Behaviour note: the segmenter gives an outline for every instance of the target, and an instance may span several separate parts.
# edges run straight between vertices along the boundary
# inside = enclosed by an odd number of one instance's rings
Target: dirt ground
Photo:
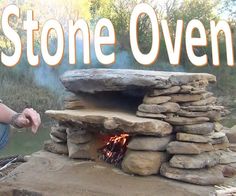
[[[159,196],[168,195],[180,196],[201,195],[214,195],[215,189],[214,187],[202,186],[198,186],[174,181],[158,176],[143,177],[127,175],[118,169],[104,163],[97,163],[89,161],[78,161],[70,160],[66,157],[42,151],[35,153],[30,157],[28,162],[22,164],[6,176],[0,179],[0,195],[8,196],[15,195],[19,195],[38,196],[42,195],[49,196],[58,196],[99,195],[145,195],[161,195]]]

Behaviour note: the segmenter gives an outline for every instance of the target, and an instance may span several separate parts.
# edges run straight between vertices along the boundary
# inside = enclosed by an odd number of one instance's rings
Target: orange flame
[[[119,134],[121,135],[116,135],[109,138],[109,140],[106,144],[105,146],[98,150],[102,153],[101,159],[109,163],[114,164],[117,166],[120,164],[124,156],[127,149],[127,145],[130,137],[129,136],[128,134]]]
[[[120,134],[122,135],[118,135],[111,137],[107,143],[108,146],[110,142],[119,143],[121,143],[123,146],[125,144],[129,136],[128,134]]]

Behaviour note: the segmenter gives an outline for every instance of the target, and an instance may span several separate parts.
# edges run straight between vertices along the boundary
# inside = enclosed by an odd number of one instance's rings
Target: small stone
[[[236,152],[236,143],[232,144],[232,142],[229,147],[230,150]]]
[[[215,122],[214,125],[214,130],[218,132],[219,132],[223,129],[223,125],[218,122]]]
[[[197,95],[202,95],[202,100],[205,96],[209,96],[211,95],[212,97],[213,93],[207,92],[208,91],[204,88],[202,88],[190,87],[192,88],[191,91],[189,87],[188,87],[189,89],[185,88],[187,89],[184,89],[180,90],[180,93],[184,94]],[[209,93],[208,95],[206,94]]]
[[[167,111],[166,107],[160,105],[156,105],[152,104],[153,105],[149,104],[141,104],[138,108],[138,109],[140,112],[151,113],[158,114],[163,113]]]
[[[195,95],[196,94],[200,94],[202,95],[208,92],[204,89],[197,89],[199,90],[194,90],[190,92],[190,94]]]
[[[182,85],[181,88],[180,93],[188,94],[192,94],[190,93],[197,91],[205,92],[206,91],[205,88],[200,89],[192,86],[186,85]]]
[[[233,177],[236,175],[236,167],[231,165],[220,165],[218,166],[222,171],[222,173],[224,177],[232,178]]]
[[[86,103],[84,103],[84,102],[80,100],[75,100],[77,101],[65,101],[64,104],[64,108],[67,109],[73,109],[71,110],[85,108]]]
[[[67,127],[63,126],[55,125],[57,126],[52,126],[51,128],[51,132],[59,132],[66,133],[66,131]]]
[[[89,143],[83,144],[75,144],[68,141],[67,143],[69,154],[69,158],[76,159],[91,159],[90,151],[90,147],[91,147]]]
[[[151,97],[145,96],[143,102],[145,104],[160,104],[168,102],[171,98],[172,97],[167,96],[163,96]]]
[[[231,111],[227,109],[223,108],[225,109],[221,110],[221,114],[222,116],[226,116],[231,114]]]
[[[171,118],[176,117],[176,114],[174,113],[165,113],[166,117],[167,118]]]
[[[76,101],[80,99],[80,97],[73,93],[69,93],[71,94],[65,96],[63,100],[66,101]]]
[[[66,143],[66,141],[56,137],[50,133],[50,138],[51,138],[53,142],[60,143]]]
[[[181,88],[178,86],[175,86],[171,87],[167,89],[154,89],[149,95],[149,96],[153,96],[156,97],[154,96],[167,95],[174,94],[179,92]]]
[[[201,80],[197,81],[194,81],[188,84],[191,86],[192,86],[197,89],[205,89],[208,85],[209,84],[208,80]]]
[[[67,155],[68,153],[68,149],[66,144],[56,143],[51,140],[47,140],[49,141],[45,141],[44,144],[44,150],[57,154],[63,154]]]
[[[207,105],[214,104],[216,103],[217,99],[216,97],[209,97],[209,98],[197,101],[184,103],[183,102],[182,106],[203,106]]]
[[[236,163],[236,152],[228,151],[219,151],[221,152],[220,161],[219,163],[222,164],[227,164]]]
[[[180,109],[177,113],[178,116],[187,117],[193,118],[194,117],[207,117],[212,121],[216,121],[220,119],[221,118],[221,114],[220,111],[215,111],[199,112],[193,112],[181,109],[181,111]]]
[[[82,127],[69,127],[71,128],[67,128],[66,131],[67,136],[70,135],[68,136],[75,134],[81,134],[82,135],[87,133],[87,131]]]
[[[203,152],[211,151],[213,150],[213,146],[209,143],[193,143],[185,142],[173,141],[175,142],[170,142],[167,147],[167,149],[168,153],[173,154],[199,154]]]
[[[173,102],[181,103],[186,102],[191,102],[198,101],[202,99],[202,96],[197,94],[196,95],[182,94],[172,94],[174,95],[170,95],[172,103]]]
[[[230,143],[236,143],[236,125],[235,125],[229,130],[224,130],[224,132],[225,132],[227,137],[228,137]]]
[[[172,102],[168,102],[160,105],[162,106],[167,109],[166,110],[165,112],[168,113],[174,113],[180,110],[180,108],[179,104]]]
[[[67,133],[67,141],[74,144],[80,144],[89,143],[87,142],[91,141],[92,137],[92,134],[90,132],[86,132],[78,130],[73,130],[68,128]]]
[[[201,94],[202,98],[202,99],[206,99],[213,96],[214,94],[211,92],[206,92]]]
[[[65,131],[60,131],[57,129],[52,128],[50,134],[55,137],[59,138],[60,140],[65,141],[67,140],[67,136],[66,131],[64,132]]]
[[[161,175],[162,175],[168,178],[182,181],[194,184],[201,185],[215,185],[222,184],[224,181],[224,177],[221,170],[218,168],[200,169],[202,170],[196,169],[198,170],[189,170],[176,168],[170,167],[171,166],[167,163],[163,163],[160,170]]]
[[[228,142],[228,140],[225,134],[226,133],[220,132],[214,132],[212,133],[208,136],[211,140],[210,144],[211,143],[212,144],[221,144],[227,142]]]
[[[220,163],[220,152],[216,151],[213,151],[209,152],[204,152],[198,155],[175,155],[171,158],[170,162],[170,166],[183,169],[199,169],[207,167],[212,167]]]
[[[179,141],[191,142],[200,143],[208,143],[212,140],[207,137],[199,135],[192,134],[182,133],[177,133],[176,135],[176,139]]]
[[[225,133],[221,132],[214,132],[210,134],[209,137],[209,138],[214,139],[218,139],[223,138],[227,135]]]
[[[130,149],[135,150],[152,151],[165,151],[167,147],[168,143],[169,143],[173,140],[173,136],[170,135],[170,136],[160,138],[156,137],[140,137],[142,136],[133,137],[129,143],[127,147]]]
[[[236,163],[232,163],[228,164],[228,166],[235,168],[236,168]]]
[[[227,139],[224,133],[220,132],[215,132],[209,135],[205,136],[193,134],[183,133],[180,132],[176,134],[176,139],[179,141],[193,142],[198,143],[206,143],[217,144],[224,143],[226,140]]]
[[[174,117],[170,118],[167,118],[164,120],[172,125],[190,125],[202,123],[209,121],[210,119],[206,117],[198,117],[194,118],[178,117]]]
[[[194,87],[186,85],[182,85],[181,88],[180,92],[183,93],[190,93],[192,91]]]
[[[167,161],[168,157],[166,153],[162,152],[157,152],[137,151],[132,151],[128,150],[126,154],[123,161],[122,162],[122,170],[127,173],[131,174],[135,174],[143,176],[146,176],[159,173],[159,170],[162,163]]]
[[[216,150],[225,150],[229,148],[230,144],[227,137],[225,137],[225,141],[222,143],[217,144],[213,144],[213,148]]]
[[[230,147],[228,146],[229,145],[225,143],[228,143],[228,140],[226,136],[225,136],[221,138],[218,138],[212,139],[210,143],[213,145],[222,144],[223,146],[223,144],[227,146],[226,148]]]
[[[214,110],[217,111],[221,111],[225,108],[222,106],[215,106],[211,105],[207,105],[205,106],[181,106],[181,109],[189,111],[198,112],[205,112]]]
[[[208,134],[212,132],[214,128],[214,124],[212,123],[203,123],[201,124],[188,125],[180,126],[176,126],[174,127],[174,131],[179,132],[192,133],[190,134],[204,135]]]
[[[164,119],[167,117],[163,114],[157,114],[142,112],[138,111],[137,110],[136,115],[140,117],[151,118],[160,119]]]

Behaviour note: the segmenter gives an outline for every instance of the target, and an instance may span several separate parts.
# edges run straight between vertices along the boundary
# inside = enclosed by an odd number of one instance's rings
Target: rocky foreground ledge
[[[186,195],[190,196],[199,195],[213,195],[217,189],[212,186],[198,186],[166,179],[159,176],[140,177],[127,175],[118,169],[111,167],[107,164],[81,160],[79,161],[72,160],[65,156],[61,156],[47,152],[42,151],[32,154],[27,163],[22,164],[7,176],[4,178],[0,179],[0,195],[14,195],[13,193],[20,195],[47,196],[66,196],[64,195],[76,196],[81,195],[86,196],[94,195],[98,196],[111,195],[171,195],[181,196]],[[225,183],[228,185],[236,186],[236,180],[235,178]]]

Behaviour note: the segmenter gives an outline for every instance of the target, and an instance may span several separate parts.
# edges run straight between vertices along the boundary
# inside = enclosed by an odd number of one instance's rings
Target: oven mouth
[[[98,149],[99,159],[104,161],[107,163],[115,165],[117,167],[121,168],[121,163],[124,157],[127,150],[127,146],[130,140],[130,135],[125,133],[121,133],[110,137],[105,144],[105,145]]]

